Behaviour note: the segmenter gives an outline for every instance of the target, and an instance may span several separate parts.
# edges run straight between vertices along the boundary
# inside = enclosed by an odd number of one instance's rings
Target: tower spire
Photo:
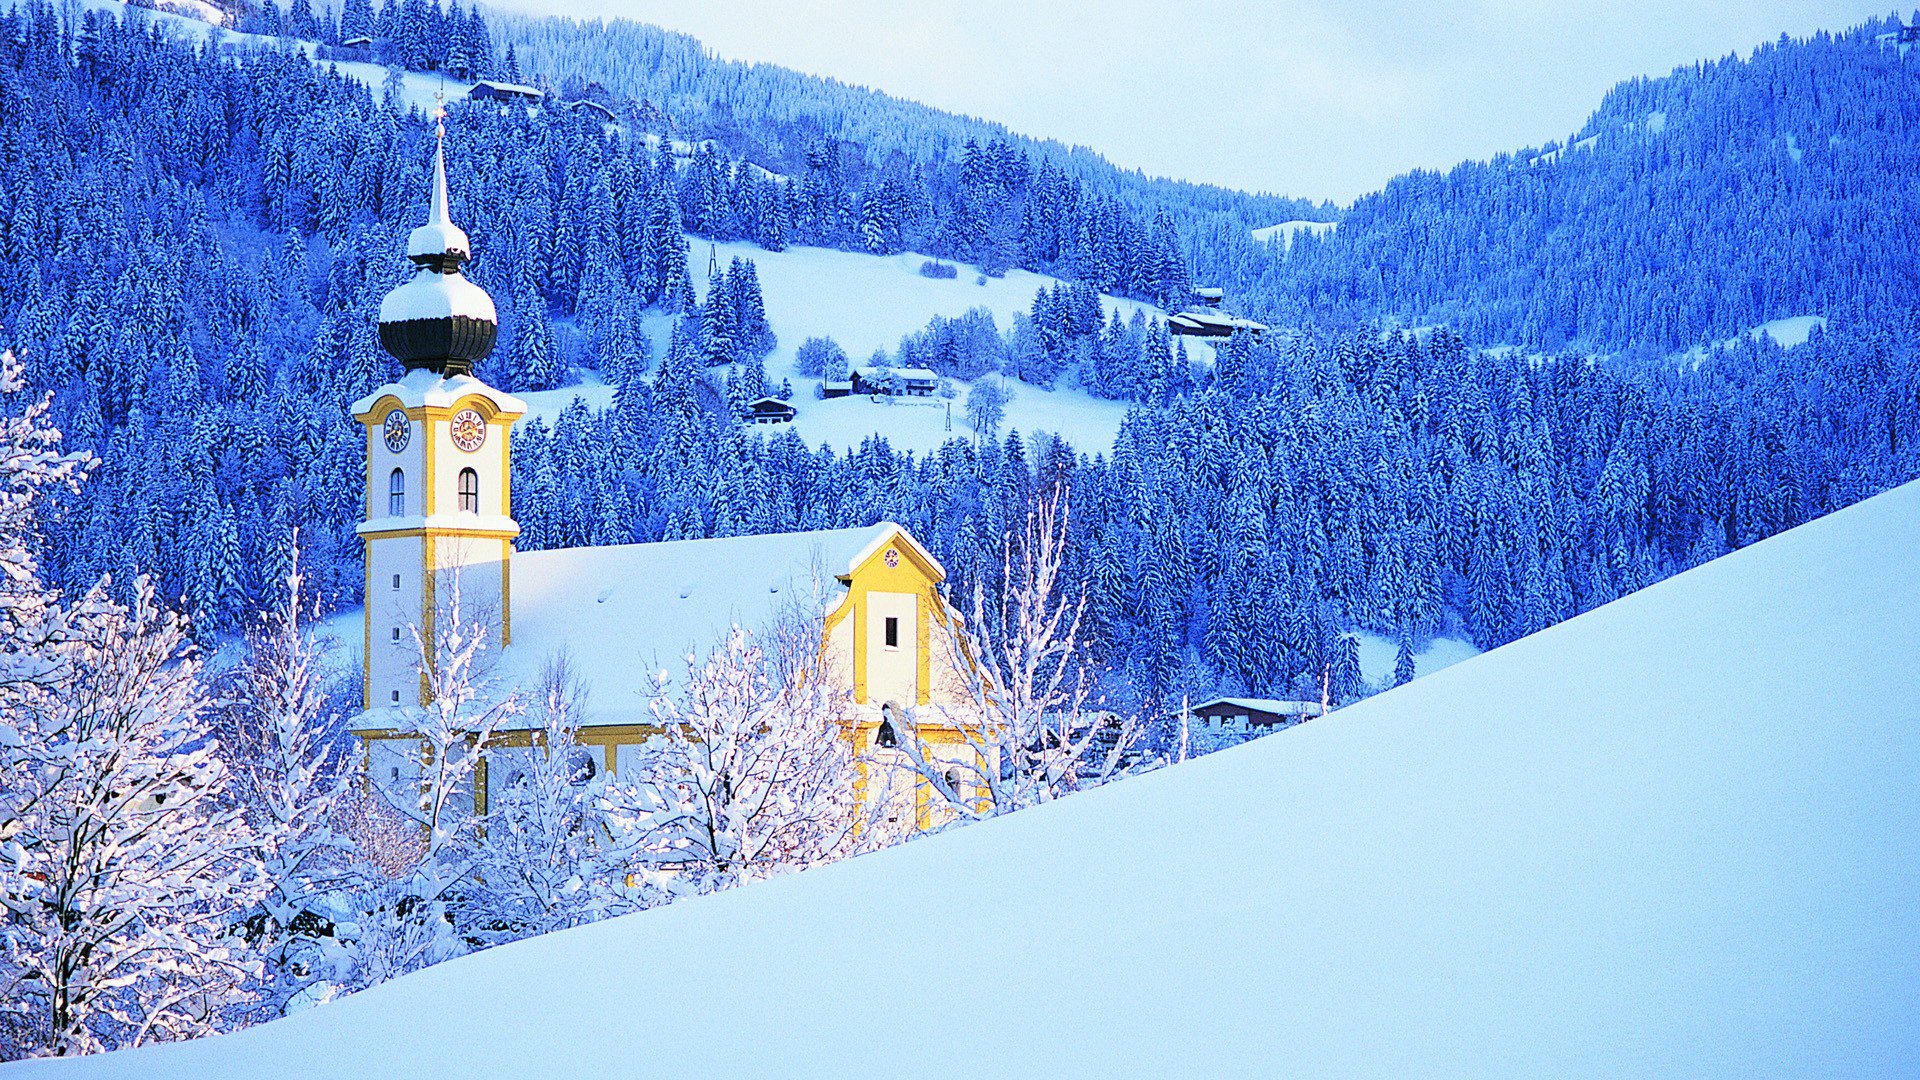
[[[446,226],[451,226],[444,155],[446,132],[444,120],[447,114],[444,104],[443,92],[436,91],[435,96],[436,143],[433,182],[427,224]]]
[[[406,256],[416,267],[413,277],[390,292],[381,302],[380,333],[383,346],[410,369],[422,368],[446,375],[470,374],[473,363],[490,353],[498,328],[494,305],[485,291],[462,276],[461,267],[471,258],[468,234],[451,221],[445,160],[446,111],[442,94],[436,92],[434,157],[427,221],[411,231]]]

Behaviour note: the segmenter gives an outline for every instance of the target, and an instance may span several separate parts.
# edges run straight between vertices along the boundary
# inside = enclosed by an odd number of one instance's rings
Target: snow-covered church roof
[[[788,610],[816,616],[835,607],[848,591],[844,579],[887,543],[905,542],[942,575],[944,571],[901,525],[883,522],[870,527],[515,553],[511,573],[512,644],[498,654],[492,673],[500,685],[533,689],[549,659],[564,651],[574,671],[586,681],[585,725],[647,723],[654,675],[664,670],[675,684],[684,676],[687,653],[703,654],[737,625],[757,633]],[[360,645],[360,612],[340,616],[335,634],[344,644]],[[386,709],[365,713],[359,728],[390,727]]]

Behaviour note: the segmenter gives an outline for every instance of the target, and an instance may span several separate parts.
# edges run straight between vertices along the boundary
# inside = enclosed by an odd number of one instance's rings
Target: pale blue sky
[[[1344,202],[1415,166],[1439,167],[1557,138],[1575,130],[1614,82],[1636,74],[1664,74],[1678,64],[1740,52],[1781,34],[1841,28],[1891,10],[1885,0],[1576,0],[1555,4],[1500,0],[1455,4],[1381,0],[1274,0],[1270,3],[1127,0],[1074,4],[1021,0],[494,0],[524,10],[587,16],[625,16],[695,35],[721,56],[775,63],[1005,123],[1014,130],[1089,145],[1120,164],[1163,175]]]

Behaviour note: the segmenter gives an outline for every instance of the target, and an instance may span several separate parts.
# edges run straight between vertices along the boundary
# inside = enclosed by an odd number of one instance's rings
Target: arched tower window
[[[464,512],[479,513],[479,482],[476,470],[470,467],[461,470],[458,477],[458,489],[459,509]]]
[[[898,743],[897,733],[893,723],[894,711],[890,704],[882,707],[882,720],[874,735],[874,747],[879,748],[898,748]]]
[[[403,469],[396,468],[390,473],[389,484],[389,516],[403,516],[405,512],[405,478]]]

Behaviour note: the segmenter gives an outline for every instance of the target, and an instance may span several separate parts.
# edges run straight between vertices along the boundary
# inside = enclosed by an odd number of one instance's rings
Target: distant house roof
[[[374,39],[368,36],[362,35],[343,40],[339,43],[343,47],[356,47],[367,46],[373,44]]]
[[[859,528],[524,552],[512,556],[512,644],[499,652],[493,673],[502,685],[534,687],[548,658],[563,649],[588,685],[582,722],[590,724],[649,723],[651,676],[663,670],[675,686],[685,677],[685,654],[712,648],[736,623],[751,632],[763,629],[789,604],[808,612],[831,610],[847,594],[846,581],[861,564],[889,545],[906,547],[943,579],[945,568],[903,527],[890,521]],[[383,707],[362,715],[354,724],[359,729],[391,726],[391,717]],[[359,612],[349,615],[355,630],[337,635],[349,648],[360,645]]]
[[[1320,702],[1307,701],[1226,697],[1218,697],[1191,707],[1196,711],[1210,708],[1217,705],[1276,715],[1318,716],[1323,712]]]
[[[828,389],[845,389],[850,390],[853,385],[851,379],[845,380],[829,380],[823,380],[823,386]]]
[[[758,407],[764,405],[792,409],[791,404],[783,399],[770,395],[757,398],[748,403],[750,407]]]
[[[1263,323],[1217,311],[1187,311],[1169,317],[1167,321],[1170,330],[1176,333],[1207,333],[1224,336],[1236,330],[1247,330],[1259,333],[1269,328]]]
[[[1211,299],[1218,299],[1224,297],[1224,289],[1217,287],[1197,287],[1192,290],[1195,295],[1202,298]]]
[[[524,98],[537,101],[543,97],[542,92],[536,88],[529,85],[489,80],[480,80],[468,92],[468,97],[491,98]]]
[[[930,369],[915,367],[901,367],[891,369],[894,377],[911,381],[937,381],[937,374]]]
[[[583,99],[567,103],[568,107],[575,110],[586,108],[598,111],[610,122],[617,119],[616,115],[612,109],[600,102]]]

